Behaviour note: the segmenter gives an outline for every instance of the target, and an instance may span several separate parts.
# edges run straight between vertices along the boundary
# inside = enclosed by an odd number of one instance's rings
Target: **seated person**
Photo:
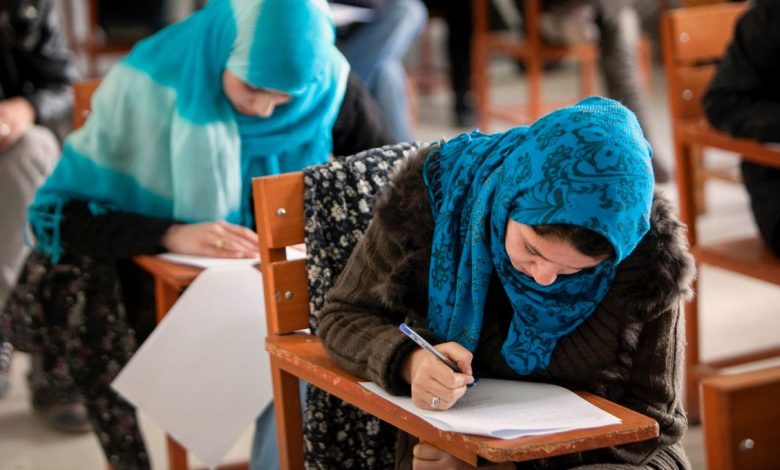
[[[2,309],[29,252],[26,211],[38,188],[56,165],[60,152],[58,141],[70,128],[73,101],[70,83],[76,76],[73,60],[58,23],[54,0],[0,0],[0,118],[0,185],[3,195],[0,205],[0,241],[0,305]],[[69,432],[86,432],[90,428],[81,398],[73,389],[68,377],[57,373],[62,364],[61,360],[46,361],[36,352],[31,359],[31,371],[28,375],[33,409],[54,429]],[[9,372],[12,348],[0,332],[0,397],[10,386]]]
[[[763,142],[780,142],[780,92],[776,86],[780,77],[780,3],[768,0],[756,0],[737,23],[732,41],[703,99],[704,110],[712,126],[736,136],[754,139]],[[772,251],[780,257],[780,169],[743,160],[741,166],[744,183],[750,196],[752,211],[762,237]]]
[[[652,152],[632,111],[607,98],[592,97],[541,118],[532,125],[490,135],[472,131],[411,157],[374,206],[374,217],[333,289],[328,293],[317,331],[331,357],[352,374],[374,381],[392,393],[409,395],[420,409],[447,410],[468,392],[466,385],[481,377],[549,382],[596,394],[656,419],[660,427],[660,437],[640,443],[561,456],[535,463],[540,468],[569,468],[592,465],[614,468],[690,468],[680,441],[688,425],[680,395],[683,340],[681,301],[689,295],[694,269],[684,231],[667,199],[653,192]],[[407,435],[399,433],[396,445],[396,468],[469,468],[466,464],[429,445],[416,443]],[[397,327],[404,321],[456,363],[463,373],[457,373],[407,338]],[[510,463],[495,468],[515,468]]]
[[[28,262],[5,312],[11,321],[0,321],[10,339],[64,358],[74,382],[86,400],[91,421],[112,469],[149,469],[149,461],[132,406],[115,393],[109,385],[155,325],[152,279],[132,262],[132,256],[164,251],[230,258],[257,257],[257,242],[251,205],[251,177],[294,170],[327,160],[331,154],[347,155],[393,142],[372,100],[359,81],[349,75],[349,65],[335,46],[335,36],[325,0],[211,0],[199,12],[137,44],[106,76],[92,99],[93,109],[85,125],[66,139],[60,162],[35,197],[29,212],[36,239],[36,251]]]
[[[427,21],[427,10],[421,0],[339,0],[334,3],[344,3],[366,8],[372,8],[372,18],[369,22],[349,24],[337,29],[337,45],[351,65],[352,69],[366,85],[382,111],[397,141],[410,142],[413,138],[410,122],[410,114],[406,75],[403,59],[410,47],[421,33]]]

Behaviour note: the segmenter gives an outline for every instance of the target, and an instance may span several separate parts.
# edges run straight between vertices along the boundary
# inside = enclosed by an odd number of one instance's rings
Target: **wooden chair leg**
[[[169,470],[188,470],[188,462],[187,451],[174,439],[170,436],[166,436],[167,438],[168,466]]]
[[[277,433],[280,458],[280,469],[285,470],[298,470],[303,468],[303,434],[302,417],[299,390],[299,382],[296,376],[290,374],[279,368],[276,359],[271,358],[271,369],[274,391],[274,403],[276,418]]]
[[[685,352],[684,369],[685,405],[688,417],[690,423],[698,423],[700,416],[699,378],[698,367],[700,362],[698,308],[698,303],[695,296],[691,301],[686,303],[684,307],[686,324],[685,329],[686,341]],[[694,288],[697,292],[698,285],[698,281],[694,280]]]
[[[693,183],[692,187],[696,210],[696,215],[700,215],[706,213],[707,209],[706,204],[706,197],[704,171],[705,160],[703,152],[701,148],[695,148],[691,150],[691,173]]]

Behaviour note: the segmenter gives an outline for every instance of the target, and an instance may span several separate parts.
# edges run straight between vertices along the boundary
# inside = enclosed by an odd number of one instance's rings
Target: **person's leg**
[[[366,85],[372,93],[380,74],[380,69],[383,63],[388,60],[402,60],[410,47],[420,34],[427,20],[427,10],[421,0],[396,0],[389,3],[383,8],[376,10],[373,21],[359,26],[345,38],[339,40],[338,47],[347,59],[353,71]]]
[[[397,141],[413,141],[409,120],[409,105],[406,86],[406,75],[402,60],[407,51],[420,34],[427,20],[427,10],[420,0],[396,0],[376,12],[374,21],[360,26],[346,38],[339,41],[339,48],[350,63],[353,71],[366,85],[382,111]]]
[[[3,189],[3,196],[0,200],[0,238],[3,242],[0,246],[0,310],[4,306],[7,298],[16,281],[20,269],[29,252],[29,248],[25,242],[27,222],[27,208],[33,200],[36,191],[54,167],[59,156],[59,148],[55,137],[48,129],[38,126],[34,126],[10,148],[0,154],[0,185]],[[12,349],[11,345],[0,333],[0,397],[10,388],[10,368]]]
[[[596,2],[598,9],[598,22],[600,33],[601,67],[605,80],[608,96],[621,102],[635,113],[645,134],[653,146],[657,150],[649,120],[648,99],[641,85],[638,49],[641,32],[639,17],[635,8],[628,2],[621,2],[622,7],[618,5],[604,5],[610,2],[601,0]],[[656,154],[652,160],[656,182],[668,182],[671,175]]]
[[[32,202],[38,188],[53,169],[59,157],[59,148],[55,137],[48,129],[35,125],[9,149],[0,155],[0,185],[3,189],[3,196],[0,200],[0,240],[4,240],[0,245],[0,308],[2,308],[9,293],[15,283],[20,269],[29,252],[29,248],[24,241],[27,230],[27,208]]]
[[[28,262],[13,296],[38,296],[26,309],[13,307],[18,303],[11,299],[13,322],[9,331],[17,330],[11,337],[15,345],[65,358],[68,372],[77,390],[83,398],[89,414],[89,419],[108,461],[115,470],[149,468],[148,458],[133,407],[119,396],[111,387],[111,382],[134,353],[140,340],[122,301],[123,295],[141,297],[141,292],[122,292],[114,260],[64,255],[60,263],[52,265],[46,256],[36,252],[37,262]],[[25,318],[29,326],[26,331],[19,325],[19,317]],[[151,307],[146,315],[153,317]]]
[[[780,170],[746,161],[742,161],[741,168],[743,180],[750,197],[752,211],[760,234],[769,247],[776,255],[780,256],[780,196]]]
[[[250,470],[278,470],[280,465],[279,462],[279,454],[274,406],[272,401],[264,409],[256,420],[250,463]],[[307,383],[301,380],[299,389],[302,412],[305,406]]]
[[[387,122],[396,142],[410,142],[414,140],[410,122],[410,109],[406,86],[406,71],[400,60],[386,60],[379,69],[380,74],[376,82],[372,93]]]
[[[449,74],[454,97],[455,124],[460,127],[470,127],[477,121],[474,112],[475,103],[471,86],[471,49],[473,26],[472,4],[470,0],[450,0],[443,3],[447,25],[447,54],[449,65]]]

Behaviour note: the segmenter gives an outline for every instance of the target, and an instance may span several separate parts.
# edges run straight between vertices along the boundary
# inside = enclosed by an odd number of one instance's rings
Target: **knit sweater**
[[[595,313],[557,344],[548,367],[528,376],[518,376],[506,363],[500,352],[513,311],[497,277],[491,282],[483,327],[472,363],[478,376],[556,383],[573,389],[589,391],[653,418],[659,423],[660,437],[640,443],[570,455],[531,463],[521,468],[567,468],[595,464],[602,468],[648,465],[658,468],[689,468],[689,464],[679,443],[688,425],[680,400],[683,345],[682,300],[690,295],[694,269],[683,227],[677,220],[668,201],[656,193],[651,219],[652,228],[632,254],[620,264],[615,280]],[[442,342],[426,329],[427,288],[430,253],[434,224],[422,175],[425,150],[409,158],[375,205],[375,216],[333,289],[328,293],[317,331],[330,355],[349,372],[375,382],[395,394],[410,394],[410,387],[400,376],[401,365],[414,346],[396,327],[405,321],[434,344]],[[405,468],[410,462],[408,437],[402,435],[398,443],[397,468]]]

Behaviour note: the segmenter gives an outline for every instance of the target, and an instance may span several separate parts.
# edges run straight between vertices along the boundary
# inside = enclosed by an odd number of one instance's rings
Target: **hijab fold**
[[[435,224],[429,279],[428,327],[444,341],[456,341],[471,351],[476,350],[482,325],[486,298],[491,277],[497,275],[513,307],[514,314],[502,351],[509,366],[521,376],[546,368],[558,340],[573,330],[592,314],[606,294],[614,278],[618,264],[630,254],[648,230],[653,190],[653,177],[650,161],[652,152],[633,113],[617,102],[602,97],[592,97],[541,118],[532,125],[490,135],[476,131],[448,141],[428,157],[424,165],[424,178],[429,191]],[[513,268],[505,250],[505,231],[509,219],[526,225],[568,224],[584,227],[602,235],[612,244],[616,255],[593,268],[570,275],[562,275],[551,285],[543,286]]]
[[[331,151],[331,131],[343,99],[349,66],[334,44],[334,32],[326,0],[212,0],[192,16],[140,42],[125,58],[110,70],[93,97],[91,114],[84,127],[71,134],[65,142],[61,159],[54,172],[37,193],[29,212],[39,249],[49,253],[55,261],[61,253],[59,226],[63,205],[74,199],[86,200],[93,211],[118,210],[187,223],[222,219],[252,227],[250,181],[256,176],[300,169],[306,165],[325,162]],[[234,110],[222,89],[222,75],[226,69],[251,86],[289,93],[293,98],[267,118],[244,116]]]

